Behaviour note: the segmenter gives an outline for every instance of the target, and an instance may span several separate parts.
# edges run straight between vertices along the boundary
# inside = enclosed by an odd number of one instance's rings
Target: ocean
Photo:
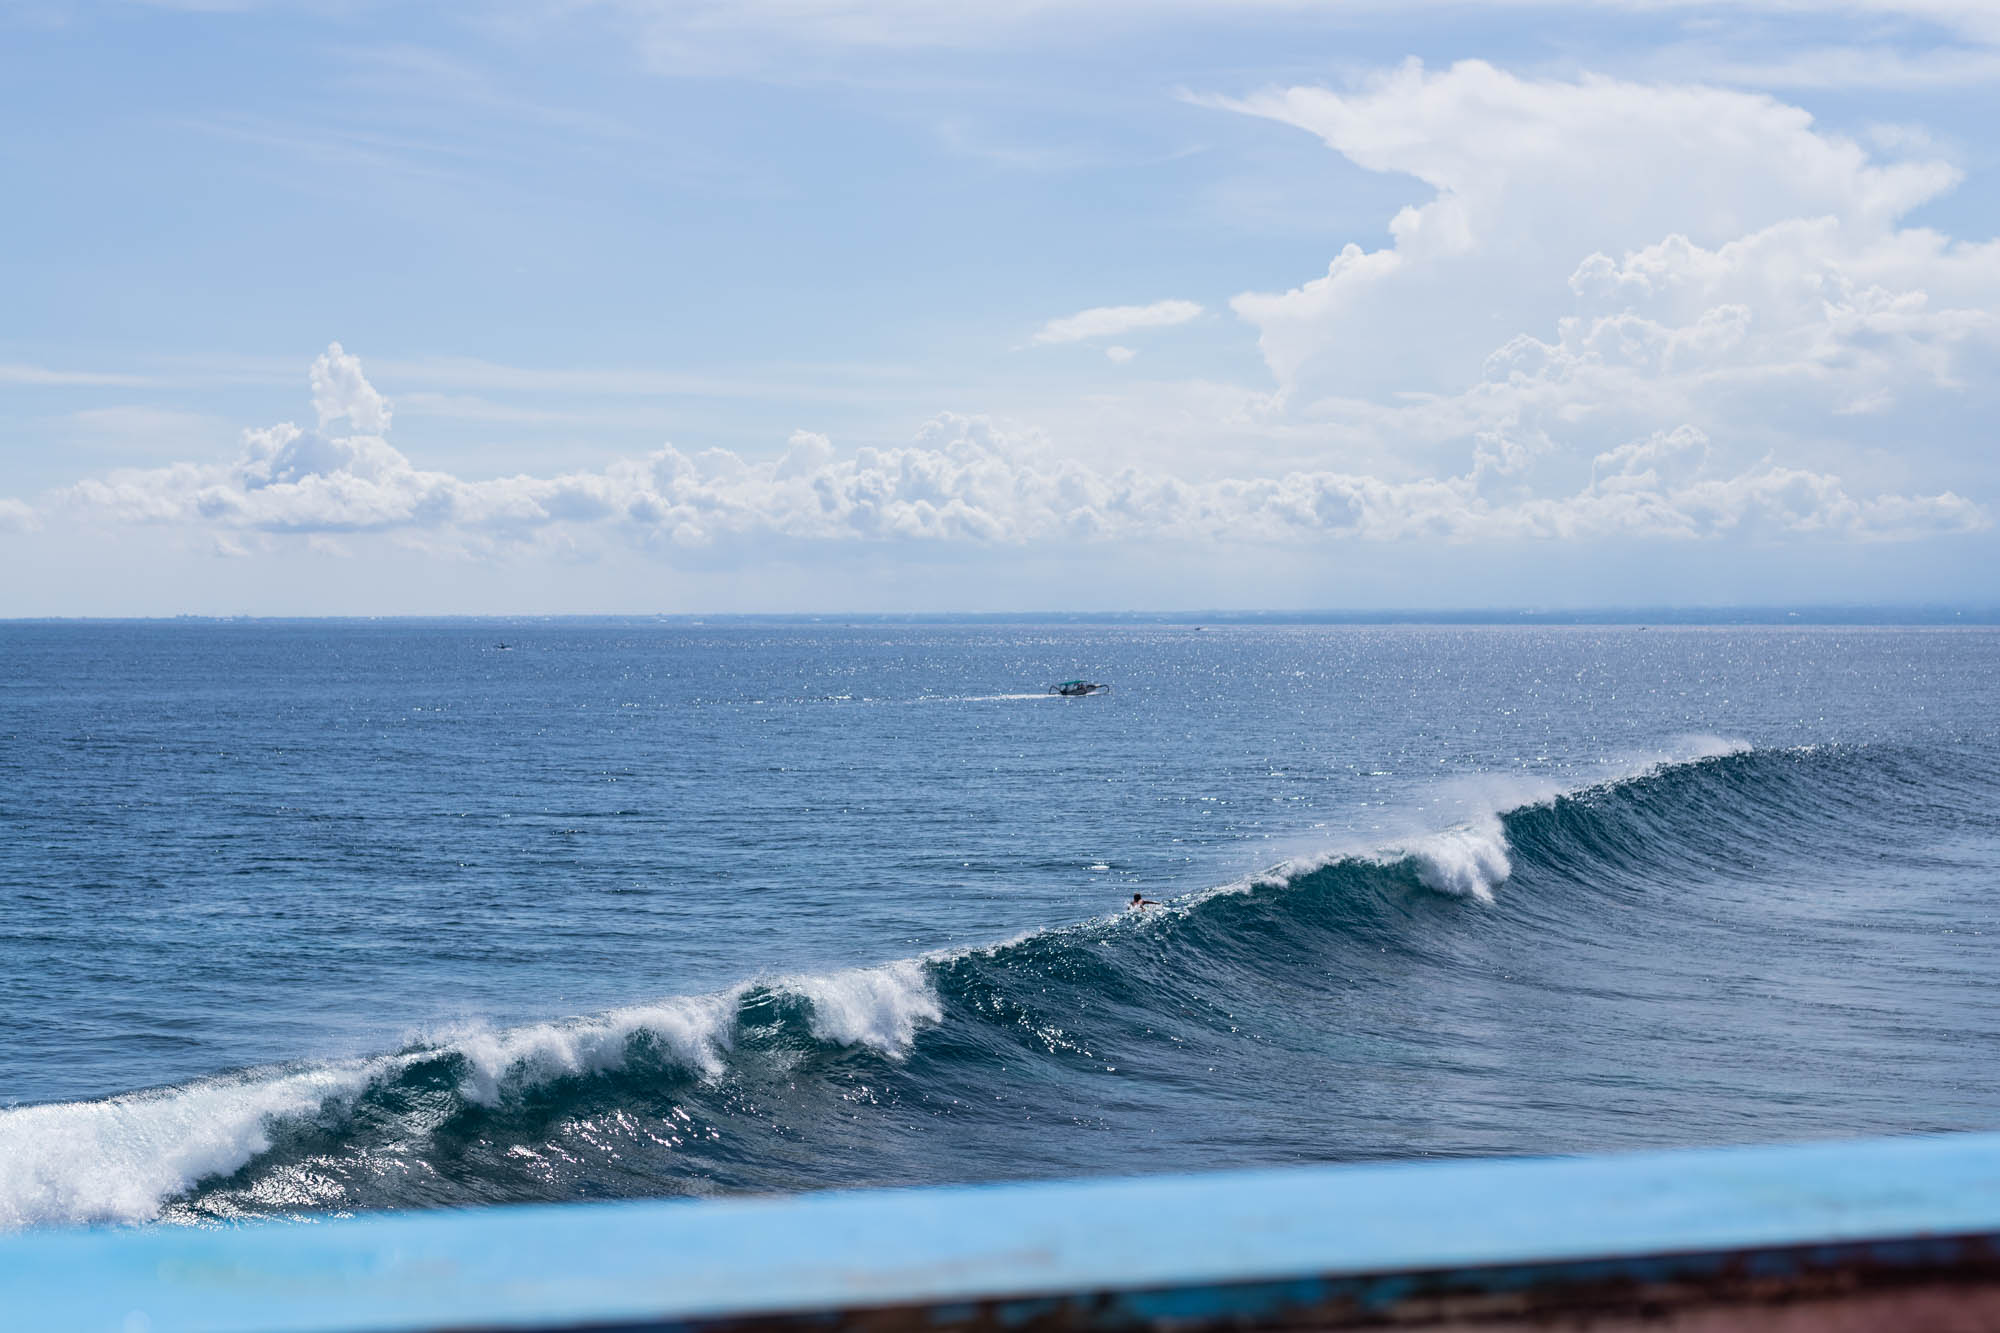
[[[2000,1127],[2000,632],[1989,628],[580,622],[0,624],[0,1227],[301,1218],[383,1209],[1194,1170],[1255,1164],[1609,1150]],[[1053,698],[1047,684],[1080,675],[1114,687],[1090,698]]]

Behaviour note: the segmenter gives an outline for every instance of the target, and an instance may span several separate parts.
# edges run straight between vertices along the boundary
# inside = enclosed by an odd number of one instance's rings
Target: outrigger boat
[[[1110,691],[1111,686],[1078,679],[1061,682],[1049,687],[1049,692],[1065,697],[1077,697]]]

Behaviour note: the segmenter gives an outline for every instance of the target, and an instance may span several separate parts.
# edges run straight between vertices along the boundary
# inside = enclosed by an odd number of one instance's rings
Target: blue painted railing
[[[1576,1158],[1316,1167],[1137,1179],[811,1194],[797,1197],[520,1207],[370,1216],[313,1223],[32,1232],[0,1237],[0,1328],[11,1330],[337,1330],[701,1328],[850,1323],[899,1328],[1329,1327],[1380,1320],[1515,1319],[1554,1309],[1605,1318],[1690,1308],[1762,1310],[1742,1326],[1775,1326],[1765,1315],[1874,1301],[1891,1326],[1895,1309],[1975,1309],[2000,1317],[2000,1135],[1987,1134]]]

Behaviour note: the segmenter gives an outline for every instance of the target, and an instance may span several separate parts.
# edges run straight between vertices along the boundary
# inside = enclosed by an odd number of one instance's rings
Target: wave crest
[[[0,1229],[80,1223],[136,1223],[158,1218],[169,1202],[241,1173],[262,1157],[312,1150],[359,1151],[356,1124],[385,1120],[414,1141],[477,1121],[477,1135],[504,1134],[528,1094],[576,1080],[629,1076],[670,1098],[727,1094],[737,1077],[756,1078],[760,1054],[779,1054],[788,1072],[795,1052],[821,1048],[865,1050],[895,1063],[905,1061],[927,1029],[953,1018],[1002,1015],[1027,1024],[1049,1052],[1083,1050],[1081,1040],[1029,1013],[1052,977],[1100,995],[1133,993],[1135,1005],[1157,1000],[1159,975],[1139,986],[1123,971],[1143,950],[1156,955],[1170,932],[1188,931],[1180,948],[1213,950],[1248,969],[1266,955],[1245,939],[1298,937],[1301,887],[1320,900],[1382,901],[1417,890],[1488,904],[1520,866],[1543,868],[1558,849],[1537,809],[1572,809],[1568,801],[1668,774],[1675,784],[1645,798],[1681,806],[1708,781],[1681,788],[1680,776],[1748,748],[1736,742],[1704,741],[1691,756],[1563,790],[1495,777],[1460,823],[1380,848],[1296,861],[1233,885],[1185,896],[1162,910],[1035,931],[1005,943],[854,968],[749,981],[710,994],[674,997],[568,1020],[442,1032],[393,1054],[348,1063],[266,1070],[100,1100],[0,1110]],[[1329,930],[1399,929],[1399,915],[1364,913],[1326,916]],[[577,1095],[614,1101],[634,1090],[614,1083]],[[398,1107],[420,1086],[426,1107],[405,1117]],[[1010,975],[1018,980],[1020,1003],[994,990]],[[567,1088],[551,1104],[571,1106]]]
[[[155,1219],[166,1202],[206,1180],[230,1176],[273,1148],[275,1126],[350,1109],[372,1092],[421,1067],[441,1067],[456,1074],[451,1086],[463,1106],[493,1110],[515,1096],[565,1080],[620,1072],[642,1048],[709,1082],[725,1076],[746,1006],[764,997],[804,1000],[809,1037],[825,1046],[866,1048],[896,1061],[905,1058],[923,1027],[943,1020],[943,1009],[925,960],[905,959],[877,966],[781,978],[760,986],[748,982],[707,995],[677,997],[576,1019],[510,1028],[463,1028],[388,1057],[294,1070],[258,1071],[156,1091],[0,1111],[0,1230],[64,1224],[137,1223]]]
[[[502,1030],[478,1029],[455,1037],[445,1048],[462,1058],[465,1068],[458,1090],[469,1101],[482,1106],[497,1106],[508,1089],[546,1084],[560,1078],[599,1074],[625,1066],[635,1039],[650,1040],[676,1062],[708,1079],[721,1076],[732,1041],[737,1009],[748,985],[715,994],[669,999],[647,1005],[624,1008],[588,1018]]]
[[[906,1056],[921,1027],[943,1021],[943,1009],[924,960],[906,959],[872,967],[787,979],[781,987],[806,999],[811,1006],[810,1031],[820,1041],[849,1046],[865,1046],[896,1060]]]
[[[1419,883],[1435,892],[1492,903],[1495,891],[1512,873],[1509,844],[1499,816],[1495,813],[1471,823],[1438,832],[1394,850],[1384,860],[1408,860],[1414,865]]]
[[[201,1180],[231,1173],[270,1148],[273,1122],[315,1115],[329,1100],[350,1101],[378,1078],[390,1062],[379,1060],[265,1076],[205,1081],[167,1090],[123,1095],[99,1101],[25,1107],[0,1113],[0,1229],[66,1224],[135,1223],[155,1218],[163,1201]]]

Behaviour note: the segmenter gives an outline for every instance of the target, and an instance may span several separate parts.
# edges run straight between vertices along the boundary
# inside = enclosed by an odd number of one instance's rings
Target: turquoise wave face
[[[509,630],[504,668],[479,650],[490,630],[57,631],[8,642],[19,670],[0,699],[10,733],[6,868],[10,1087],[45,1093],[0,1113],[0,1225],[307,1214],[338,1210],[1126,1172],[1287,1161],[1558,1151],[1992,1125],[1982,1071],[2000,1048],[1988,938],[2000,845],[2000,749],[1991,732],[1992,635],[1335,631],[1208,636],[991,630],[686,636]],[[1057,652],[1120,684],[1110,697],[1062,701],[1003,686],[1058,674]]]

